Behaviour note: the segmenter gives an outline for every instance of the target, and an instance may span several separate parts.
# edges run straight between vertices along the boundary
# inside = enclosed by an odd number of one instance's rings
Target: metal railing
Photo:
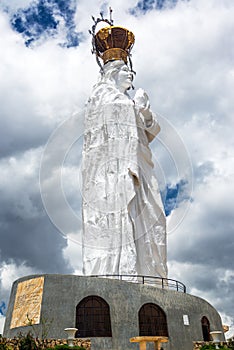
[[[173,279],[169,279],[165,278],[151,276],[137,275],[115,275],[107,274],[105,275],[96,275],[86,276],[89,277],[95,277],[116,279],[129,282],[145,284],[154,286],[163,289],[174,290],[180,292],[186,293],[186,287],[183,283]]]

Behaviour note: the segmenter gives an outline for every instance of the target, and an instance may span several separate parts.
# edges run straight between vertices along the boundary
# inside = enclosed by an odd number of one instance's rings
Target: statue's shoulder
[[[94,87],[91,95],[89,99],[89,103],[97,105],[96,104],[101,105],[119,102],[128,100],[128,99],[125,94],[122,93],[112,85],[110,84],[106,84],[102,83],[104,84],[98,84]]]
[[[105,110],[107,106],[108,111],[112,104],[113,108],[117,107],[121,108],[134,108],[134,103],[133,101],[128,94],[124,93],[123,93],[117,89],[114,85],[105,83],[97,83],[93,88],[92,93],[88,101],[88,102],[87,106],[89,111]]]
[[[107,93],[111,94],[109,93],[115,94],[117,90],[116,89],[113,85],[104,83],[100,83],[102,84],[98,84],[94,86],[92,91],[92,95],[98,95]]]

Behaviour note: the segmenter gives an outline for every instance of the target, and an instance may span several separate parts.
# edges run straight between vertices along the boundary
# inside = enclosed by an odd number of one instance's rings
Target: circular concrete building
[[[66,338],[65,328],[72,327],[78,328],[76,337],[91,338],[91,349],[96,350],[110,349],[115,350],[125,350],[138,349],[139,345],[135,343],[130,343],[129,338],[139,336],[163,336],[168,337],[169,341],[163,344],[163,349],[178,350],[193,350],[193,341],[208,340],[210,331],[222,331],[222,324],[219,314],[209,303],[202,299],[185,293],[183,285],[173,280],[161,280],[161,285],[155,286],[155,279],[151,278],[136,277],[129,281],[106,278],[69,275],[55,275],[45,274],[43,275],[33,275],[21,278],[13,283],[5,324],[4,337],[12,338],[20,332],[25,334],[29,331],[35,332],[37,336],[45,336],[49,338]],[[153,349],[152,342],[146,349]],[[170,290],[172,285],[177,290]]]

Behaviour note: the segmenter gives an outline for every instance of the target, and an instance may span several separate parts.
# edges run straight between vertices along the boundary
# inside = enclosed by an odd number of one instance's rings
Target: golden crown
[[[132,32],[122,27],[110,26],[100,29],[95,36],[95,45],[98,56],[103,59],[104,64],[111,60],[117,60],[122,59],[127,65],[127,59],[130,54],[130,52],[135,40],[134,35]]]
[[[123,60],[125,64],[129,64],[132,71],[131,50],[135,42],[135,38],[133,33],[127,29],[122,27],[113,25],[113,21],[111,17],[112,11],[110,7],[110,20],[102,18],[104,14],[100,13],[101,17],[96,19],[92,17],[95,23],[92,28],[92,32],[91,30],[90,33],[93,37],[92,43],[93,47],[92,53],[95,53],[97,61],[100,67],[103,68],[103,67],[99,59],[100,57],[105,65],[108,61],[117,60]],[[110,26],[102,28],[96,33],[96,27],[99,22],[106,22]]]

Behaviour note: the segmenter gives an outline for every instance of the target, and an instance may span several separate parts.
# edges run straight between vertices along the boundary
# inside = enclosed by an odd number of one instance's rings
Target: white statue
[[[104,63],[103,72],[99,81],[95,86],[86,108],[82,172],[83,178],[83,271],[85,275],[119,274],[167,277],[166,236],[166,220],[157,181],[153,173],[153,165],[149,144],[159,132],[160,128],[151,110],[147,94],[141,89],[137,90],[133,101],[126,91],[132,86],[133,76],[127,65],[121,60],[115,60]]]

